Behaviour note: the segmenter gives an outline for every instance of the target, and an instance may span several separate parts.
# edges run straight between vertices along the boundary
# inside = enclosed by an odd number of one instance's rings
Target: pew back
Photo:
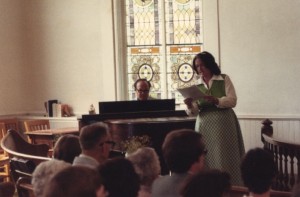
[[[241,197],[248,196],[249,194],[249,192],[247,188],[242,186],[232,186],[229,192],[229,196],[232,197]],[[291,196],[291,192],[278,191],[276,190],[271,190],[270,193],[270,197],[289,197]]]
[[[19,197],[29,197],[27,196],[33,192],[24,192],[24,187],[21,187],[25,184],[20,180],[26,180],[31,179],[31,175],[37,165],[41,162],[46,161],[52,158],[47,157],[49,148],[49,146],[45,144],[36,144],[38,145],[31,144],[24,140],[17,131],[13,130],[9,130],[7,134],[4,137],[1,142],[1,148],[8,153],[10,160],[11,177],[15,185],[19,195]]]

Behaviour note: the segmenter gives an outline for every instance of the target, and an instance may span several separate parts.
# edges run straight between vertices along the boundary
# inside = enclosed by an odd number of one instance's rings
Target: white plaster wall
[[[97,107],[98,101],[115,100],[117,94],[114,55],[112,0],[0,0],[0,92],[0,114],[11,114],[25,112],[44,112],[43,101],[50,99],[57,99],[72,106],[76,114],[87,113],[89,105],[93,103]],[[299,9],[300,0],[204,0],[204,49],[212,52],[220,63],[223,71],[231,77],[235,85],[238,96],[238,104],[235,110],[238,115],[258,115],[299,116],[300,108],[298,102],[300,97],[299,88],[300,80],[298,76],[300,72],[298,52],[300,48],[299,38],[300,32],[300,14]],[[218,4],[220,28],[218,33]]]
[[[23,34],[21,26],[21,10],[22,8],[18,1],[2,0],[0,2],[0,114],[6,114],[18,112],[22,111],[24,108],[24,104],[26,104],[26,97],[23,101],[23,99],[26,94],[26,92],[21,85],[26,78],[23,74],[24,73],[24,69],[22,64],[24,60],[22,45],[22,34]]]
[[[238,96],[238,104],[235,111],[239,114],[251,115],[290,115],[299,117],[300,111],[300,107],[299,103],[300,97],[300,80],[299,76],[300,70],[300,58],[299,54],[300,48],[300,11],[300,0],[220,0],[220,35],[221,65],[224,72],[230,75],[235,85]]]
[[[77,114],[87,113],[91,103],[97,106],[98,101],[105,100],[114,100],[116,93],[115,80],[114,76],[115,70],[114,66],[112,14],[112,5],[111,1],[105,0],[90,0],[86,1],[78,0],[29,0],[25,1],[7,0],[0,0],[1,10],[10,9],[14,14],[0,19],[1,29],[6,31],[7,37],[1,36],[7,46],[10,42],[16,47],[12,48],[12,52],[7,51],[7,48],[1,45],[0,50],[4,52],[7,56],[11,55],[9,65],[12,71],[22,75],[22,79],[13,82],[15,87],[22,89],[23,93],[18,96],[19,98],[13,103],[22,103],[23,108],[16,109],[10,108],[15,104],[9,103],[6,110],[0,111],[1,114],[26,111],[37,112],[44,111],[43,102],[50,99],[57,99],[64,103],[69,103]],[[15,40],[15,29],[21,29],[22,34]],[[7,92],[12,87],[2,86],[3,92]],[[9,69],[4,75],[10,73]],[[9,100],[5,97],[3,101]],[[20,47],[22,51],[18,50]],[[25,59],[22,58],[24,54]]]
[[[203,29],[204,43],[203,50],[208,51],[214,55],[216,61],[218,62],[220,61],[219,46],[219,33],[218,28],[219,30],[218,23],[218,11],[217,13],[218,7],[218,0],[203,0],[203,19],[204,17],[203,24]]]
[[[26,3],[25,7],[27,8],[26,17],[27,32],[29,39],[28,43],[31,47],[28,56],[28,67],[32,68],[34,77],[32,83],[33,89],[37,89],[39,94],[34,94],[32,98],[33,109],[39,109],[41,101],[52,99],[57,99],[64,103],[68,103],[73,106],[75,112],[79,114],[87,113],[90,104],[97,106],[97,101],[115,98],[114,66],[113,57],[113,35],[111,5],[110,1],[96,0],[90,0],[86,1],[78,0],[68,0],[64,1],[58,0],[31,0],[30,3]],[[35,102],[36,98],[40,102]]]

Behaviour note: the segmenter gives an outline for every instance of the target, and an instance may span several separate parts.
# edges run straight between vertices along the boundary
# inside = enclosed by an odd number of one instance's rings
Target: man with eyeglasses
[[[154,99],[150,97],[149,94],[151,86],[151,84],[147,79],[143,79],[139,78],[141,79],[137,79],[134,84],[134,88],[136,93],[137,100],[149,100]]]
[[[98,122],[83,127],[80,132],[80,143],[82,151],[82,152],[79,156],[74,158],[73,165],[79,166],[78,165],[85,166],[96,169],[101,163],[108,159],[110,150],[112,149],[115,143],[111,140],[111,137],[109,133],[107,125],[103,123],[99,122]]]

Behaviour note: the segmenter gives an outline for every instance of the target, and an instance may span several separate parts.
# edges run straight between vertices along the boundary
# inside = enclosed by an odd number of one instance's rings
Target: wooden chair
[[[49,120],[39,119],[41,120],[28,120],[24,121],[24,124],[26,132],[40,130],[45,130],[50,129],[50,124]]]
[[[9,158],[6,152],[0,147],[0,178],[6,180],[4,181],[9,181]],[[4,135],[6,134],[6,130],[5,125],[4,123],[0,122],[0,140],[2,140]]]
[[[28,132],[33,132],[39,130],[46,130],[50,129],[50,124],[49,120],[43,119],[39,119],[35,120],[28,120],[24,121],[25,131]],[[53,149],[51,146],[48,152],[48,156],[50,156],[50,158],[53,154]],[[28,140],[28,141],[32,143],[32,144],[36,144],[37,143],[33,141],[35,140],[30,139],[30,136]]]
[[[5,128],[6,128],[4,135],[5,135],[8,130],[12,129],[16,131],[19,131],[19,123],[17,118],[11,118],[7,119],[0,119],[0,122],[5,124]]]
[[[0,140],[3,140],[1,139],[5,136],[5,132],[6,128],[5,130],[5,124],[1,122],[0,123]],[[4,154],[4,150],[0,147],[0,155],[3,155]]]
[[[19,197],[35,197],[33,189],[33,185],[31,183],[31,178],[25,177],[20,177],[18,180],[16,185],[18,192]]]
[[[6,118],[4,119],[0,119],[0,131],[1,129],[0,135],[1,139],[6,135],[8,130],[12,129],[16,131],[19,131],[19,122],[17,118]],[[7,153],[0,148],[0,170],[2,165],[4,162],[4,167],[2,171],[1,169],[0,176],[0,177],[4,177],[6,181],[9,181],[10,176],[9,175],[9,170],[10,172],[9,165],[9,159]]]

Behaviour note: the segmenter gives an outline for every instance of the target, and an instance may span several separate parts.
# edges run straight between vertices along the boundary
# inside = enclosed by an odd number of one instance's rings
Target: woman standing
[[[208,150],[208,154],[206,156],[206,164],[208,168],[216,168],[224,170],[230,173],[231,177],[231,181],[233,185],[242,185],[242,182],[240,170],[240,165],[241,159],[245,152],[244,147],[243,140],[238,120],[232,108],[236,106],[237,99],[234,87],[228,75],[222,74],[219,67],[215,61],[213,55],[205,51],[196,55],[193,61],[193,68],[199,76],[197,83],[198,88],[207,95],[196,101],[191,98],[186,98],[184,101],[187,106],[187,113],[191,116],[197,116],[195,130],[199,132],[204,136],[204,140]]]

